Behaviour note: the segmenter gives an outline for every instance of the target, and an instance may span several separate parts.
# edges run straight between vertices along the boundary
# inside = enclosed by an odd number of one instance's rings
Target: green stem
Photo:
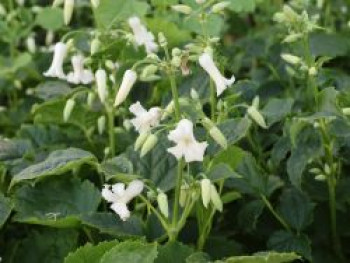
[[[107,106],[106,108],[108,123],[109,144],[110,152],[112,157],[114,157],[116,153],[115,144],[114,124],[114,107],[109,107]]]
[[[213,82],[210,78],[210,97],[211,113],[211,119],[214,123],[216,121],[215,118],[216,118],[215,113],[217,108],[216,103],[217,105],[216,94],[216,90]]]
[[[277,220],[287,231],[291,232],[291,228],[290,227],[280,215],[275,211],[273,207],[269,201],[266,197],[265,195],[261,195],[261,198],[265,205]]]
[[[172,222],[172,230],[173,228],[172,235],[170,236],[170,240],[176,240],[179,231],[178,226],[178,221],[179,205],[179,201],[181,189],[182,179],[183,160],[181,158],[178,162],[177,173],[176,177],[175,192],[174,205],[173,209]]]

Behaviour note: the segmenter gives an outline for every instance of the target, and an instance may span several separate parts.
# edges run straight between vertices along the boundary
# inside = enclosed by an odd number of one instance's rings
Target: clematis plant
[[[63,65],[65,57],[67,53],[67,46],[66,44],[62,42],[57,42],[54,48],[54,52],[52,62],[50,67],[45,73],[44,71],[44,76],[49,77],[56,77],[61,79],[65,79],[66,78],[65,74],[63,70]]]

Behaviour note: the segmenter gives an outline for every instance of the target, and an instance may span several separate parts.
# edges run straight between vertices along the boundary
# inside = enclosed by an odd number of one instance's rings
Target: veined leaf
[[[4,224],[10,215],[10,214],[12,210],[13,206],[10,200],[11,199],[6,198],[1,192],[0,195],[0,229]]]

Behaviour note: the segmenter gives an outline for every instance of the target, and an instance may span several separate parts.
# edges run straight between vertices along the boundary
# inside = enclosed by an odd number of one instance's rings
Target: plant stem
[[[279,222],[287,231],[291,232],[291,228],[290,227],[280,215],[275,211],[273,207],[269,201],[266,197],[265,195],[261,194],[261,198],[264,203],[269,210]]]
[[[213,82],[211,78],[210,81],[210,97],[211,113],[211,119],[214,123],[216,120],[216,114],[215,113],[217,108],[216,103],[217,105],[216,94],[216,90]]]
[[[115,147],[115,142],[114,125],[114,107],[112,106],[106,106],[107,117],[108,121],[108,127],[109,141],[109,145],[111,156],[114,157],[116,152]]]

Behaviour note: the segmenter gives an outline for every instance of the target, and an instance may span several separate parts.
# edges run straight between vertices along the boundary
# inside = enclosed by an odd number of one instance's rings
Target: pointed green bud
[[[141,133],[138,137],[135,142],[134,149],[136,151],[140,150],[142,146],[145,142],[147,138],[149,135],[149,133],[145,132],[143,133]]]
[[[211,200],[213,204],[216,209],[217,210],[221,212],[223,211],[223,204],[219,194],[218,193],[216,189],[215,185],[211,184],[210,192]]]
[[[326,180],[326,176],[323,174],[318,174],[320,175],[315,176],[315,180],[320,181],[325,181]]]
[[[281,58],[288,63],[293,65],[297,65],[301,63],[301,61],[302,61],[300,57],[290,54],[286,53],[282,53],[284,54],[281,54]]]
[[[90,54],[93,55],[99,51],[101,44],[100,40],[98,38],[94,38],[91,42],[90,47]]]
[[[210,131],[215,125],[209,118],[205,117],[202,119],[202,123],[204,127],[207,131]]]
[[[325,164],[324,167],[324,171],[326,175],[330,175],[331,174],[331,170],[329,165],[327,164]]]
[[[265,129],[267,129],[268,128],[265,121],[264,117],[262,115],[255,107],[251,106],[250,106],[247,111],[248,115],[261,127]]]
[[[257,110],[259,108],[260,100],[259,96],[258,96],[254,97],[254,98],[252,102],[252,106],[256,108]]]
[[[169,213],[168,198],[166,194],[162,192],[160,192],[157,197],[157,199],[158,207],[162,214],[167,218],[169,217]]]
[[[289,35],[285,38],[284,38],[283,42],[286,43],[292,43],[302,38],[303,36],[303,34],[299,33],[293,33]]]
[[[225,9],[230,5],[230,2],[228,1],[222,1],[224,2],[220,2],[212,6],[212,12],[215,13],[222,13],[224,10]]]
[[[103,116],[100,116],[97,121],[98,128],[98,132],[100,136],[101,135],[104,133],[106,124],[106,118],[103,114]]]
[[[74,108],[75,104],[75,100],[73,99],[68,99],[65,105],[63,112],[63,121],[66,122],[67,122],[70,117],[71,114]]]
[[[68,25],[70,22],[73,14],[74,6],[74,1],[76,0],[65,0],[64,5],[64,21],[65,25]]]
[[[173,10],[180,13],[186,14],[188,15],[192,13],[192,8],[189,6],[183,4],[179,4],[177,5],[173,5],[171,6],[172,10]]]
[[[152,134],[150,134],[147,138],[141,149],[140,157],[142,158],[143,157],[150,151],[152,150],[157,143],[158,139],[156,135]]]
[[[202,179],[200,185],[201,183],[201,191],[202,201],[205,208],[208,208],[209,203],[211,199],[211,183],[209,179]]]
[[[147,78],[147,77],[155,75],[155,74],[158,70],[158,66],[154,65],[155,64],[150,64],[143,68],[141,75],[141,78]]]
[[[312,168],[308,170],[310,171],[309,172],[313,174],[319,174],[323,172],[318,168]]]
[[[210,137],[211,136],[214,140],[214,141],[220,145],[223,149],[226,149],[228,145],[226,138],[222,132],[215,126],[209,130]]]
[[[164,34],[165,33],[159,32],[158,35],[158,41],[160,46],[162,47],[166,47],[168,44],[167,40]]]
[[[197,91],[193,88],[192,88],[190,92],[191,98],[195,100],[198,100],[199,99],[199,95]]]

